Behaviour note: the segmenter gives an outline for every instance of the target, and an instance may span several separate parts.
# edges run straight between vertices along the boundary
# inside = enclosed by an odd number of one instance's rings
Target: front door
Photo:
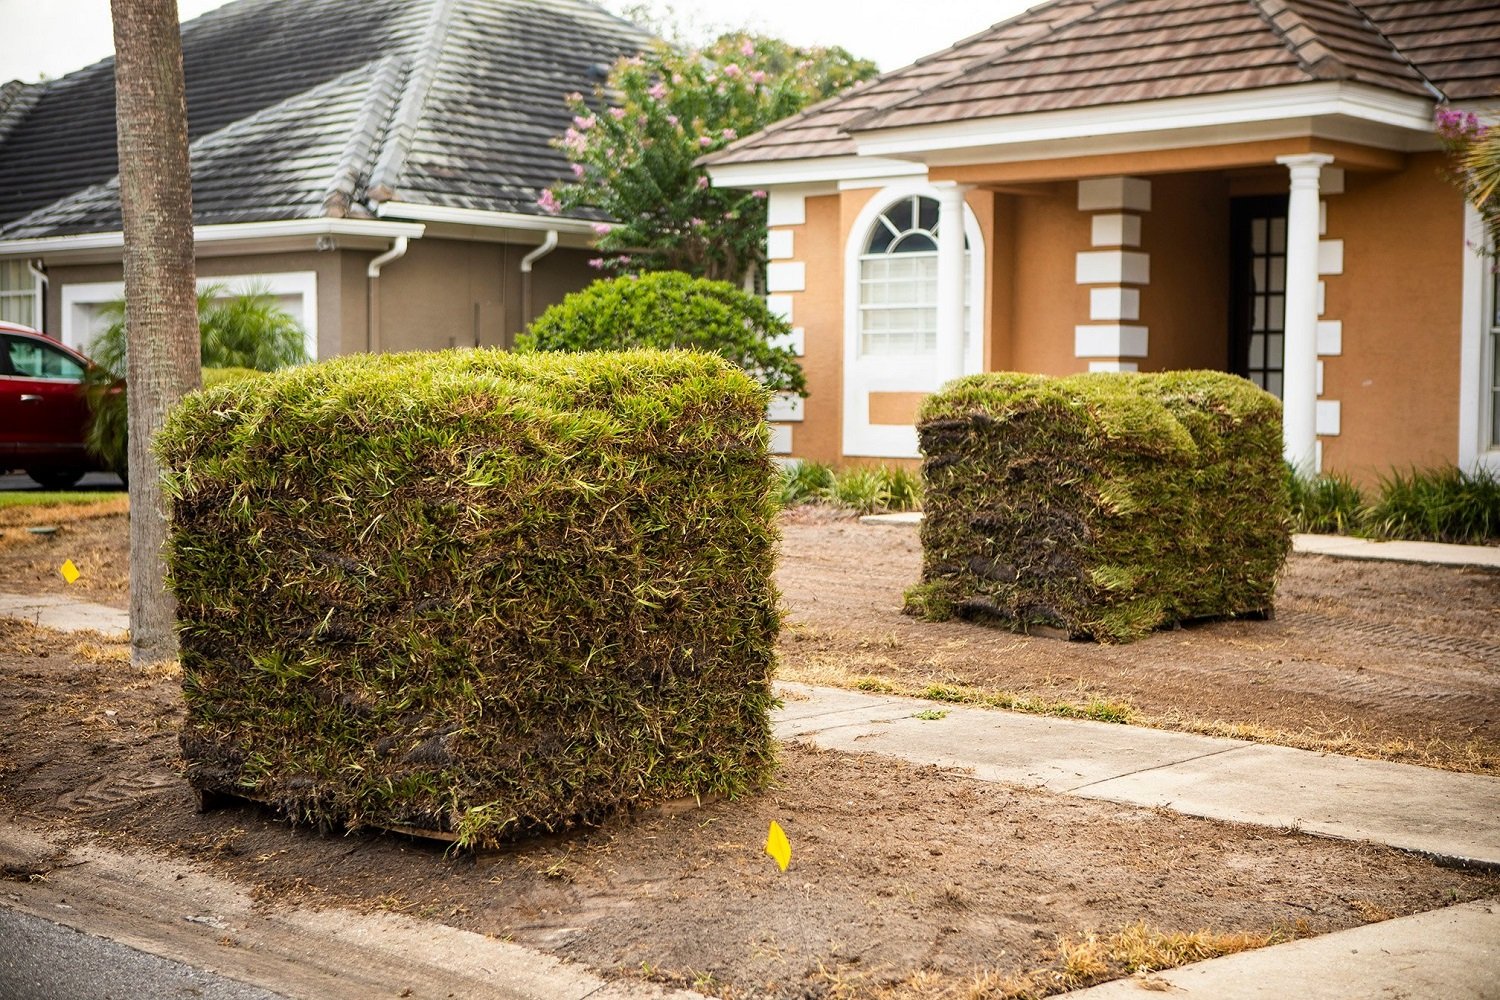
[[[1287,198],[1283,197],[1235,198],[1231,204],[1231,302],[1229,371],[1243,376],[1279,398],[1282,394],[1285,310]]]
[[[922,398],[940,388],[937,358],[937,260],[939,204],[935,198],[923,193],[904,193],[892,200],[874,201],[855,228],[848,261],[851,285],[846,322],[844,389],[843,453],[850,456],[919,457],[914,416]],[[979,324],[974,302],[983,303],[980,234],[966,209],[966,242],[964,370],[967,374],[983,370],[982,338],[973,332]]]

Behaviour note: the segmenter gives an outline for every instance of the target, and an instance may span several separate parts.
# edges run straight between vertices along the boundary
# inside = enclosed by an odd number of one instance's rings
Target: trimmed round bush
[[[702,279],[679,272],[658,272],[598,281],[549,308],[516,340],[517,351],[586,351],[643,348],[702,351],[717,354],[746,371],[772,391],[806,395],[805,376],[791,348],[772,342],[790,334],[790,325],[767,309],[764,301],[725,282]]]
[[[1061,378],[998,372],[961,379],[924,401],[918,427],[924,460],[923,579],[907,593],[907,611],[936,620],[955,615],[996,622],[1021,631],[1039,624],[1107,642],[1131,641],[1169,623],[1189,619],[1270,612],[1278,574],[1291,544],[1279,401],[1242,378],[1217,372],[1191,371],[1158,374],[1094,373]]]
[[[276,805],[298,821],[428,831],[476,846],[596,820],[619,808],[691,796],[736,795],[759,787],[772,767],[770,674],[779,619],[772,576],[777,477],[767,450],[764,389],[715,356],[683,352],[515,355],[491,350],[428,354],[358,355],[220,385],[189,397],[172,415],[157,442],[169,472],[171,585],[177,601],[186,710],[182,747],[189,782],[202,793],[231,793]]]

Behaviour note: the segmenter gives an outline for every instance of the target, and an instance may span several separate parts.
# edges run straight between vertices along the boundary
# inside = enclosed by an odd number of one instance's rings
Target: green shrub
[[[890,500],[888,480],[881,469],[865,467],[851,467],[835,473],[824,494],[831,503],[863,514],[886,510]]]
[[[769,389],[806,395],[805,377],[790,348],[774,346],[770,340],[790,334],[790,325],[767,309],[764,301],[725,282],[695,278],[680,272],[661,272],[598,281],[543,312],[517,340],[517,351],[583,351],[646,348],[702,351],[717,354],[748,372]]]
[[[1146,374],[1096,373],[1058,379],[1009,373],[969,376],[925,400],[919,419],[925,489],[923,582],[908,593],[908,611],[930,618],[962,615],[1022,629],[1040,623],[1104,641],[1131,641],[1171,621],[1267,611],[1290,542],[1278,401],[1241,378],[1213,372]]]
[[[689,352],[519,356],[490,350],[355,356],[224,384],[186,399],[159,436],[171,508],[169,561],[179,620],[186,715],[181,742],[189,781],[199,790],[240,794],[274,804],[301,821],[447,831],[474,846],[596,819],[620,807],[687,796],[741,793],[759,786],[772,768],[770,673],[779,618],[772,584],[776,472],[767,451],[764,389],[720,359]]]
[[[1334,474],[1304,475],[1288,465],[1287,478],[1292,529],[1298,532],[1352,534],[1359,531],[1365,516],[1365,502],[1359,488],[1347,477]]]
[[[833,472],[829,466],[812,461],[801,461],[782,465],[782,482],[780,495],[782,506],[788,506],[822,500],[833,481]]]
[[[1414,471],[1405,473],[1395,472],[1381,479],[1380,496],[1368,509],[1363,525],[1364,533],[1377,538],[1420,540],[1466,544],[1480,544],[1500,540],[1500,477],[1486,470],[1466,473],[1454,467]]]

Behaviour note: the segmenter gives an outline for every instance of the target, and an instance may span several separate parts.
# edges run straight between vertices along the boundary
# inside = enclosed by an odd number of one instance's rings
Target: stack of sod
[[[954,615],[993,620],[1015,629],[1044,625],[1107,642],[1131,641],[1167,623],[1196,618],[1268,612],[1290,541],[1279,401],[1240,378],[1216,372],[1191,371],[1149,375],[1098,373],[1057,379],[1006,372],[967,377],[926,400],[918,420],[924,464],[923,582],[907,593],[907,611],[938,621]]]
[[[681,797],[743,793],[762,784],[772,765],[769,676],[779,621],[773,564],[776,471],[766,449],[766,390],[721,358],[684,352],[519,355],[471,351],[351,357],[228,383],[188,398],[159,435],[171,506],[169,565],[178,611],[186,711],[182,748],[193,787],[270,802],[301,822],[424,829],[476,846],[597,820],[614,809]]]

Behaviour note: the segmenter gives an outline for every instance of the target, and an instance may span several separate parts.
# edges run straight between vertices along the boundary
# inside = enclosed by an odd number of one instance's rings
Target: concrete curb
[[[1443,998],[1447,1000],[1493,1000],[1500,995],[1500,900],[1481,900],[1198,963],[1152,975],[1151,989],[1175,997],[1245,1000],[1366,1000],[1379,997]],[[1079,1000],[1139,999],[1146,991],[1139,979],[1122,979],[1064,995]]]
[[[704,1000],[700,994],[622,980],[608,980],[553,957],[483,935],[389,913],[361,913],[339,908],[265,907],[237,884],[180,860],[118,852],[101,843],[67,845],[68,864],[52,870],[44,881],[6,882],[0,905],[290,997],[323,1000],[352,1000],[397,995],[436,1000],[457,996],[522,1000]],[[55,835],[13,823],[0,822],[0,860],[19,864],[56,855]]]
[[[1500,866],[1500,778],[1314,752],[1272,745],[1083,720],[1062,719],[785,683],[777,685],[785,704],[775,720],[778,738],[804,740],[826,749],[882,754],[911,762],[965,769],[981,780],[1045,788],[1051,791],[1145,807],[1165,807],[1184,814],[1382,844],[1461,864]],[[945,713],[940,719],[922,720],[914,716],[928,710]]]

